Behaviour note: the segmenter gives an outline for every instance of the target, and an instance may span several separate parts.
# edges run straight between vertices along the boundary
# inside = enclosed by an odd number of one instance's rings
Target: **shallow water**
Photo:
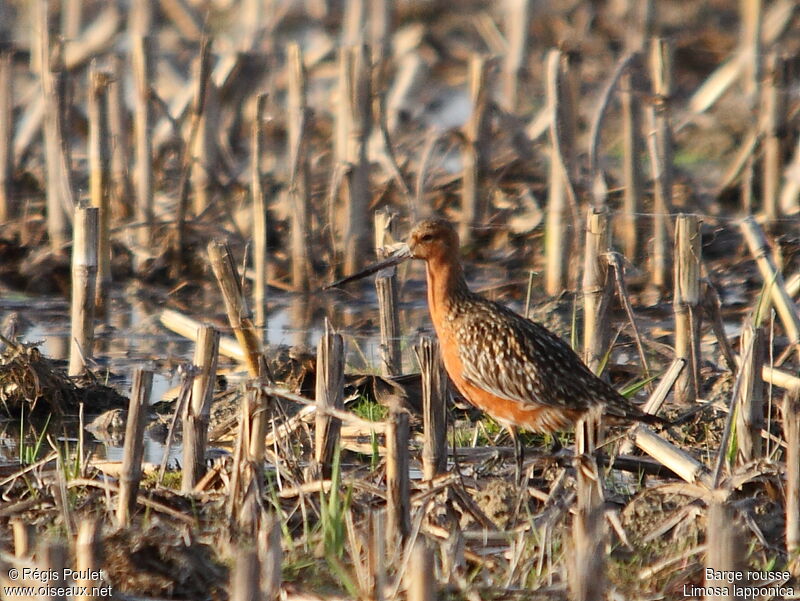
[[[195,343],[164,328],[159,321],[159,315],[166,304],[161,292],[152,290],[142,293],[136,284],[112,291],[107,320],[98,320],[94,348],[95,374],[125,397],[129,395],[132,372],[138,367],[154,371],[151,404],[170,397],[167,392],[180,384],[178,366],[191,361]],[[349,369],[374,372],[379,362],[378,320],[374,290],[367,286],[308,297],[279,293],[270,298],[270,308],[264,340],[268,345],[303,345],[315,347],[321,335],[326,315],[344,335]],[[67,301],[60,297],[35,297],[9,293],[0,298],[0,322],[14,311],[24,318],[17,333],[19,341],[37,345],[44,355],[66,367],[69,347],[69,309]],[[0,464],[16,464],[20,457],[20,428],[18,422],[5,422],[0,433]],[[78,420],[70,418],[47,426],[47,432],[60,444],[67,442],[71,445],[78,443]],[[86,442],[94,441],[92,451],[96,458],[121,461],[122,447],[109,440],[100,442],[87,430],[84,435]],[[165,445],[155,440],[146,431],[144,462],[162,462]],[[44,427],[44,422],[25,425],[22,446],[29,449],[34,446]],[[196,315],[183,311],[200,320],[213,318],[216,323],[224,323],[224,316],[219,314],[221,303],[209,302],[214,308]],[[410,345],[416,338],[416,328],[409,328],[415,334],[402,342],[407,367],[410,360]],[[170,451],[170,462],[180,458],[182,451],[180,442],[173,442]],[[220,357],[220,369],[244,371],[230,360]],[[420,302],[411,302],[407,313],[422,313]],[[52,450],[45,440],[38,456],[46,454]],[[89,423],[96,415],[88,407],[84,422]],[[232,336],[228,328],[219,327],[223,336]]]

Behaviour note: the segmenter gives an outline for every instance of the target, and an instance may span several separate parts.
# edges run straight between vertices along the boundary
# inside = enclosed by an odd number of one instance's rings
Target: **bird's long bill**
[[[397,265],[413,257],[407,244],[404,243],[397,246],[386,259],[372,264],[361,271],[343,278],[325,286],[324,290],[342,286],[346,284],[363,278],[378,272],[389,267]]]

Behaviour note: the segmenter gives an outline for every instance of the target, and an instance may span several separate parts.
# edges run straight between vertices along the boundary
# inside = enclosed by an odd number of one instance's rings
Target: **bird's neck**
[[[443,316],[459,298],[469,293],[462,266],[456,257],[440,256],[428,258],[426,266],[429,308],[435,324],[439,321],[438,317]]]

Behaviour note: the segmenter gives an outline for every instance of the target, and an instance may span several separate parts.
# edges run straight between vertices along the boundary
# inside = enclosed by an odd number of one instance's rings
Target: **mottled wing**
[[[582,411],[596,404],[604,405],[607,414],[623,417],[635,417],[639,412],[631,406],[611,387],[592,373],[568,345],[544,327],[522,317],[501,305],[483,299],[459,317],[455,330],[464,377],[473,384],[499,397],[523,404],[536,403],[551,407]]]

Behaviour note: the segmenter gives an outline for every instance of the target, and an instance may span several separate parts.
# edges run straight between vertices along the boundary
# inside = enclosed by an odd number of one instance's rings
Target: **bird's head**
[[[421,221],[416,224],[411,231],[408,238],[408,246],[412,258],[426,260],[446,256],[457,252],[459,247],[459,239],[457,233],[449,221],[442,219],[435,218]]]
[[[361,271],[332,283],[325,287],[326,289],[341,286],[347,283],[360,279],[384,269],[398,264],[411,258],[432,261],[442,260],[451,261],[457,255],[459,247],[459,240],[457,232],[447,220],[441,219],[426,219],[416,224],[412,229],[406,243],[400,243],[392,246],[390,254],[383,260],[367,267]]]

